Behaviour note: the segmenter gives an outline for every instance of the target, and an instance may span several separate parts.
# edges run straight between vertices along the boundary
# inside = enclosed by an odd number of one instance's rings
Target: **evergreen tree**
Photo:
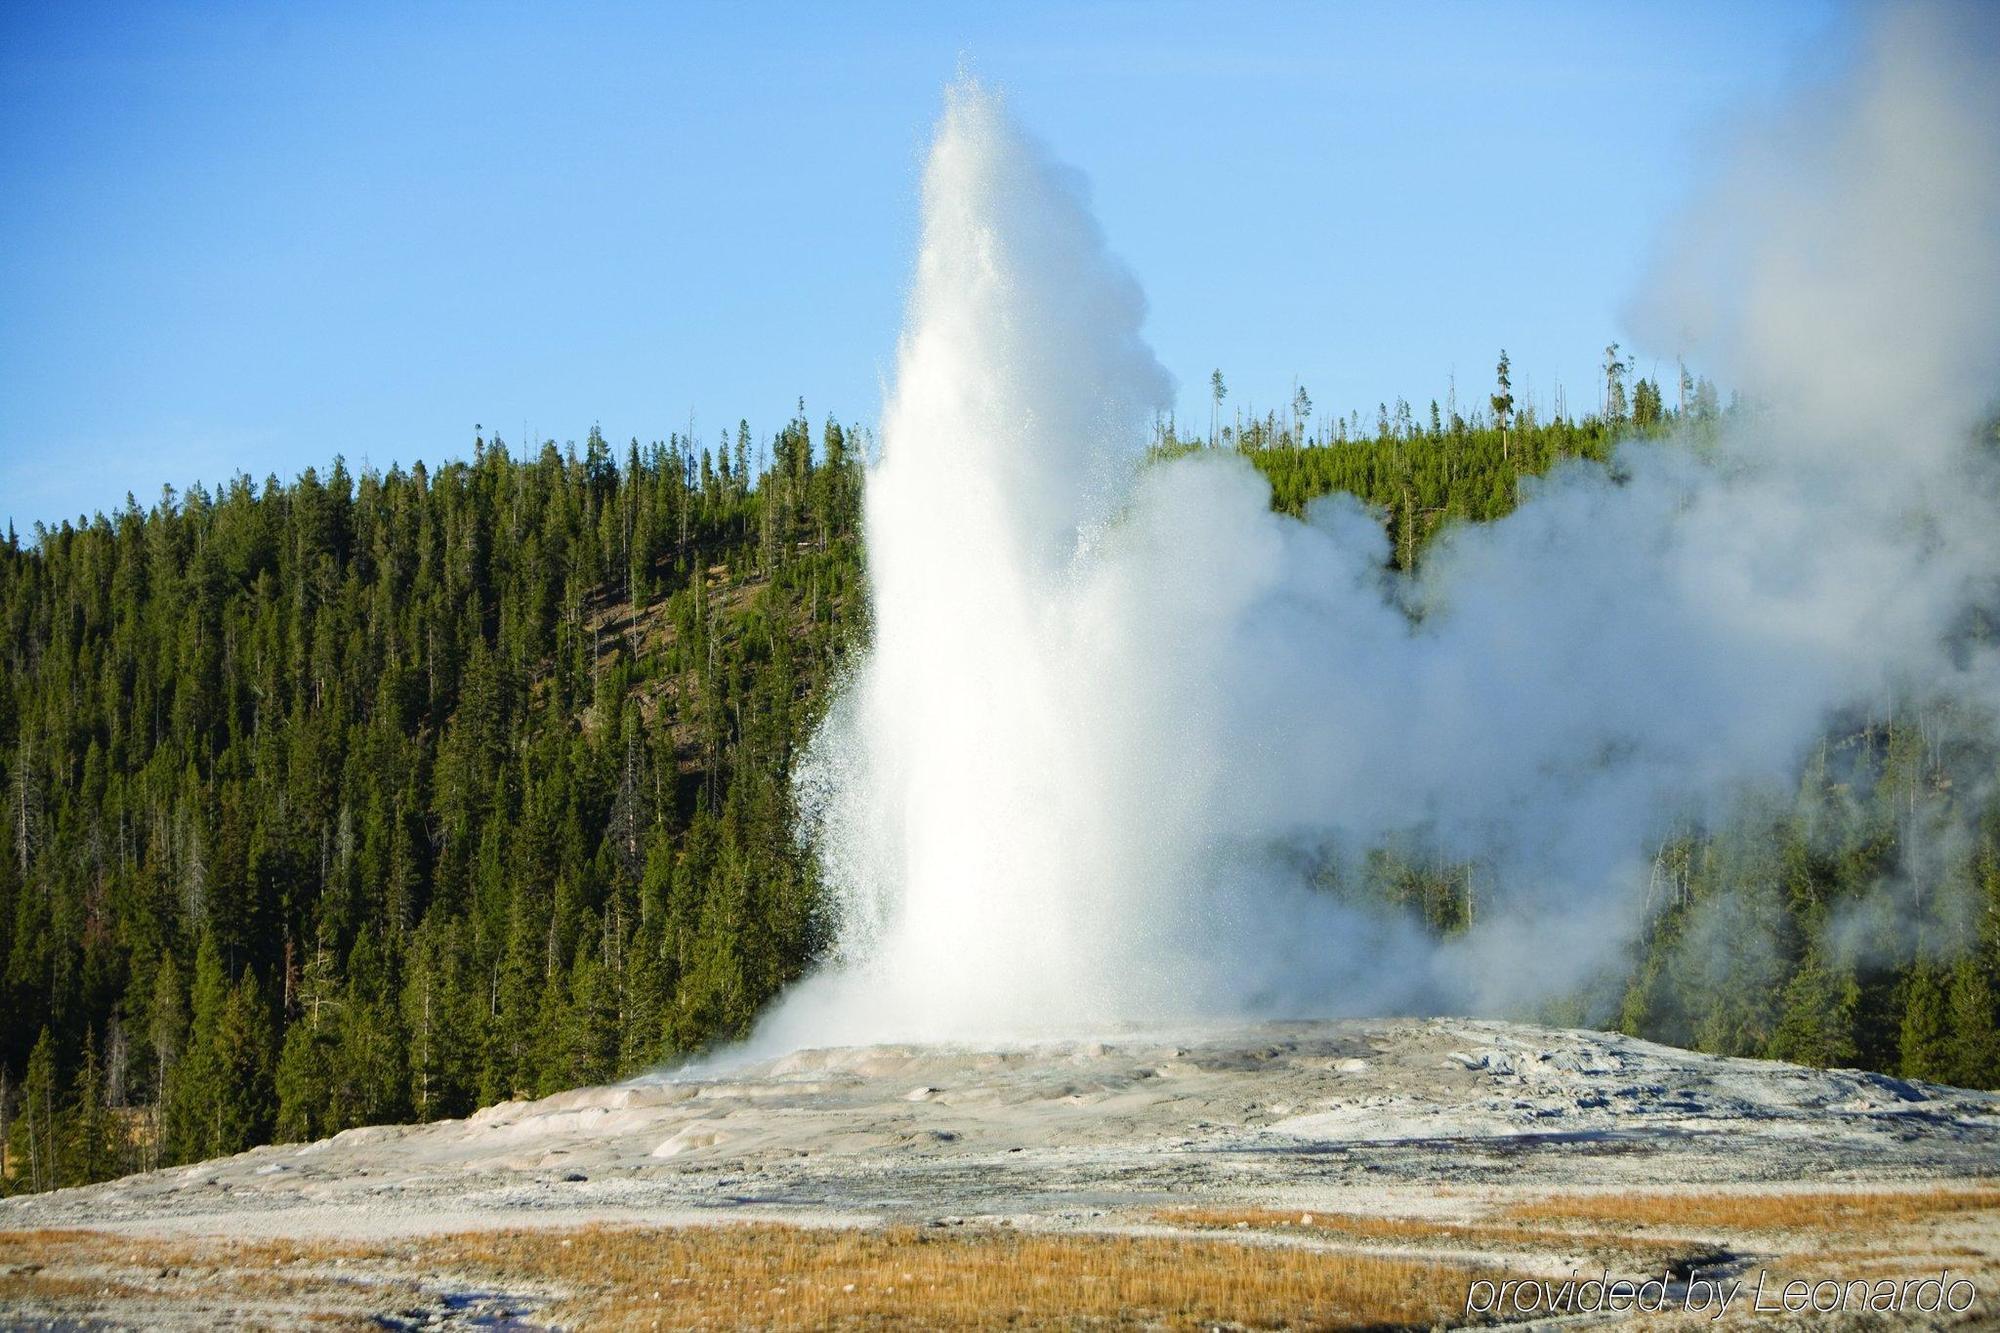
[[[61,1159],[65,1169],[64,1184],[85,1184],[110,1179],[121,1173],[122,1157],[118,1128],[107,1100],[103,1071],[98,1060],[94,1035],[86,1030],[82,1057],[75,1076],[63,1126]]]
[[[204,933],[197,949],[185,1048],[172,1068],[162,1094],[164,1160],[170,1163],[196,1161],[222,1152],[224,1109],[227,1086],[221,1060],[219,1037],[230,990],[214,934]]]
[[[12,1153],[19,1164],[26,1188],[34,1192],[56,1188],[64,1179],[58,1152],[56,1078],[52,1033],[45,1025],[28,1059],[20,1093],[20,1109],[14,1123]]]
[[[1900,1038],[1901,1072],[1906,1077],[1943,1082],[1951,1081],[1957,1061],[1951,1037],[1946,980],[1935,963],[1924,961],[1916,966],[1908,980]]]
[[[1632,401],[1632,418],[1635,426],[1644,427],[1656,425],[1662,421],[1664,414],[1661,393],[1656,383],[1642,377],[1634,386]]]
[[[1853,1035],[1859,991],[1851,973],[1828,962],[1817,947],[1808,951],[1799,969],[1784,988],[1782,1014],[1771,1045],[1771,1057],[1823,1068],[1851,1065],[1857,1050]]]
[[[286,1031],[275,1072],[274,1089],[279,1107],[273,1136],[280,1142],[307,1142],[325,1137],[335,1129],[327,1102],[334,1084],[338,1051],[331,1027],[303,1021],[292,1024]]]
[[[1949,1081],[1962,1086],[1983,1089],[2000,1088],[2000,1011],[1990,971],[1983,958],[1973,952],[1961,956],[1952,968],[1949,998],[1949,1029],[1952,1037]]]
[[[393,959],[370,932],[362,933],[348,959],[345,994],[333,1024],[337,1036],[326,1122],[332,1131],[368,1124],[399,1122],[409,1115],[408,1043],[395,990]]]
[[[1508,432],[1513,418],[1514,400],[1511,390],[1510,365],[1508,354],[1503,347],[1500,353],[1496,371],[1496,391],[1489,399],[1496,428],[1501,432],[1503,457],[1507,454]]]
[[[253,971],[246,969],[226,996],[216,1024],[213,1062],[217,1079],[210,1111],[213,1133],[205,1156],[235,1153],[270,1140],[275,1121],[274,1056],[270,1016]]]
[[[1614,427],[1621,425],[1627,420],[1627,396],[1624,376],[1630,366],[1621,358],[1619,345],[1614,341],[1605,348],[1603,364],[1604,386],[1603,418]]]

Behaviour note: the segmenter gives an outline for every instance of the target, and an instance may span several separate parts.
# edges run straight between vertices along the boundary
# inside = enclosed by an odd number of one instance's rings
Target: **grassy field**
[[[1244,1243],[1235,1239],[1028,1233],[1002,1228],[844,1229],[745,1224],[679,1228],[613,1227],[473,1233],[378,1244],[155,1242],[90,1231],[0,1232],[0,1308],[15,1310],[113,1310],[147,1324],[364,1324],[379,1314],[415,1313],[429,1293],[514,1294],[501,1302],[536,1324],[613,1329],[909,1327],[952,1329],[1083,1324],[1103,1328],[1426,1326],[1458,1314],[1471,1279],[1500,1274],[1492,1266]]]
[[[1562,1194],[1517,1204],[1504,1210],[1504,1217],[1533,1222],[1586,1222],[1625,1227],[1667,1227],[1753,1232],[1872,1230],[1895,1224],[1917,1222],[1961,1212],[1989,1212],[2000,1208],[2000,1188],[1978,1186],[1871,1192],[1815,1191],[1749,1193],[1732,1191]]]
[[[1978,1277],[1994,1299],[2000,1187],[1972,1187],[1456,1195],[1424,1199],[1435,1215],[1258,1207],[1157,1209],[1104,1219],[1105,1231],[1046,1231],[987,1225],[851,1228],[766,1223],[518,1229],[364,1242],[146,1238],[89,1230],[0,1231],[0,1313],[169,1328],[364,1326],[452,1311],[584,1329],[1099,1327],[1103,1328],[1424,1328],[1460,1320],[1469,1283],[1601,1263],[1615,1272],[1678,1272],[1722,1254],[1794,1274],[1879,1272],[1939,1261]]]

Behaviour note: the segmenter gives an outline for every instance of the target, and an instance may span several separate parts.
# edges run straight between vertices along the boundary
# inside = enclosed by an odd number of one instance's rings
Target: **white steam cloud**
[[[1879,22],[1850,76],[1747,142],[1679,232],[1639,317],[1661,346],[1689,348],[1760,402],[1716,447],[1629,445],[1612,471],[1578,463],[1544,479],[1511,517],[1444,538],[1414,580],[1386,573],[1386,536],[1356,501],[1334,496],[1299,521],[1271,513],[1266,484],[1241,458],[1204,454],[1141,469],[1142,444],[1169,380],[1139,335],[1144,299],[1091,220],[1084,189],[975,85],[952,90],[923,182],[923,242],[866,516],[876,637],[818,737],[799,781],[803,807],[839,911],[837,955],[769,1016],[758,1046],[908,1038],[979,1038],[1243,1015],[1512,1006],[1575,985],[1610,959],[1639,923],[1651,850],[1670,826],[1791,775],[1836,712],[1943,694],[1990,704],[1995,664],[1946,647],[1954,619],[2000,575],[2000,506],[1973,435],[2000,384],[2000,49],[1989,12],[1899,9]],[[1406,837],[1480,869],[1475,928],[1440,947],[1311,888],[1314,858]]]

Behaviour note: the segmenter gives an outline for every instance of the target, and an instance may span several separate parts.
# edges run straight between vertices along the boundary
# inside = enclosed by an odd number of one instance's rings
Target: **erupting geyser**
[[[839,914],[835,956],[766,1020],[758,1045],[1021,1035],[1201,1018],[1421,1006],[1496,1008],[1574,984],[1614,957],[1640,914],[1650,839],[1750,784],[1785,781],[1835,710],[1947,694],[1982,710],[1996,699],[1991,654],[1946,651],[1947,629],[2000,572],[1993,479],[1974,432],[2000,384],[2000,160],[1991,21],[1985,15],[1891,14],[1848,84],[1754,141],[1696,215],[1649,310],[1663,341],[1704,355],[1764,404],[1709,447],[1630,445],[1615,469],[1561,468],[1505,520],[1447,536],[1414,580],[1386,573],[1386,536],[1359,504],[1336,496],[1299,521],[1272,514],[1264,482],[1243,459],[1213,453],[1142,467],[1146,431],[1170,384],[1140,335],[1144,299],[1089,217],[1082,183],[1015,127],[997,97],[971,84],[951,92],[924,178],[922,248],[866,510],[875,637],[800,772],[801,804]],[[1480,866],[1478,928],[1442,947],[1315,888],[1315,876],[1393,835]]]

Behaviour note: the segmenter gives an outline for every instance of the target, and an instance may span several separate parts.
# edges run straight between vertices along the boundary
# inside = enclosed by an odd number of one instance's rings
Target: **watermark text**
[[[1643,1278],[1615,1277],[1607,1270],[1591,1277],[1574,1271],[1566,1278],[1480,1279],[1469,1284],[1463,1315],[1503,1318],[1616,1313],[1701,1315],[1716,1321],[1728,1316],[1792,1314],[1964,1314],[1978,1305],[1979,1292],[1971,1279],[1942,1270],[1904,1278],[1787,1279],[1763,1269],[1737,1277],[1678,1277],[1669,1272]]]

